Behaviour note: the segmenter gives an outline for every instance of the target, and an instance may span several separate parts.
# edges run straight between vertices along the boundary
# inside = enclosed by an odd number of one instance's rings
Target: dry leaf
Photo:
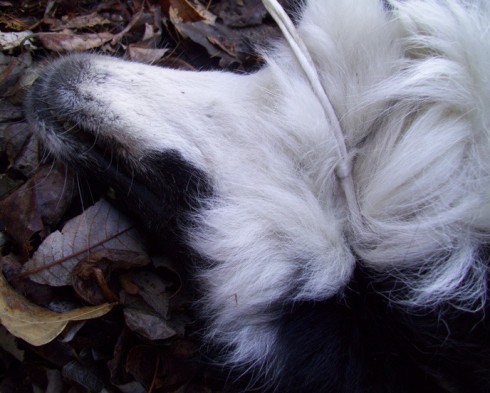
[[[153,64],[162,58],[168,51],[168,49],[162,48],[149,48],[141,47],[134,45],[129,45],[128,50],[129,59],[133,61],[149,64]]]
[[[229,27],[236,27],[241,28],[254,26],[258,28],[264,21],[268,14],[261,0],[243,0],[242,4],[237,1],[226,1],[218,2],[213,10],[223,22],[223,24]]]
[[[5,328],[13,335],[22,339],[35,346],[43,345],[50,342],[59,335],[70,321],[77,321],[96,318],[106,314],[112,309],[113,304],[105,304],[98,306],[78,308],[64,313],[57,313],[47,309],[38,306],[30,302],[15,291],[9,285],[1,273],[0,275],[0,321]]]
[[[54,19],[45,17],[44,22],[50,25],[50,31],[56,31],[66,29],[77,29],[90,28],[102,25],[111,24],[111,21],[95,12],[89,14],[76,16],[66,21],[64,20]]]
[[[20,349],[17,341],[15,337],[11,334],[2,326],[0,326],[0,348],[5,351],[9,353],[18,360],[23,362],[25,351]]]
[[[125,308],[124,313],[125,320],[128,327],[135,332],[151,340],[163,340],[172,337],[176,335],[176,331],[165,322],[161,317],[141,309]]]
[[[75,381],[86,389],[85,391],[92,392],[102,392],[106,391],[104,388],[104,384],[95,371],[84,365],[78,360],[73,360],[63,366],[62,371],[62,375],[64,379]]]
[[[72,201],[73,195],[74,179],[68,175],[64,168],[49,165],[40,168],[36,175],[10,195],[0,201],[0,219],[4,221],[7,231],[11,236],[22,248],[24,256],[30,251],[30,240],[34,234],[39,234],[43,239],[49,232],[49,227],[57,224]]]
[[[165,281],[158,275],[150,271],[137,271],[132,276],[132,280],[139,288],[138,295],[159,315],[167,319],[168,317],[168,311],[170,296],[173,293],[170,289],[172,283]]]
[[[61,231],[54,232],[45,239],[33,256],[24,266],[23,273],[37,271],[29,276],[33,281],[54,286],[70,285],[72,271],[76,264],[86,257],[91,252],[102,249],[124,250],[133,251],[140,254],[144,254],[143,243],[142,239],[128,218],[110,205],[107,201],[101,200],[80,215],[67,222]]]
[[[21,108],[1,99],[0,100],[0,121],[6,121],[20,119],[22,118],[23,114],[22,108]]]
[[[209,12],[208,10],[198,3],[193,3],[187,0],[159,0],[163,8],[168,11],[169,16],[173,23],[182,23],[201,21],[206,21],[209,23],[215,23],[216,16]]]
[[[9,163],[12,165],[27,143],[29,138],[33,135],[30,128],[25,121],[19,123],[14,123],[7,126],[4,132],[5,139],[4,146]]]
[[[150,307],[138,296],[131,296],[121,291],[120,296],[121,302],[123,305],[124,316],[126,324],[131,330],[150,340],[163,340],[175,336],[177,333],[175,329],[169,324],[167,320]]]
[[[93,33],[80,34],[76,34],[72,31],[68,30],[63,31],[58,33],[54,32],[48,32],[38,33],[37,36],[44,47],[55,52],[76,51],[82,51],[99,47],[111,40],[113,37],[112,33],[102,32],[97,34]]]
[[[32,46],[30,39],[33,35],[32,31],[23,31],[21,32],[0,32],[0,50],[5,51],[3,50],[8,50],[13,49],[21,45],[28,46]]]
[[[92,253],[76,265],[72,272],[72,284],[74,289],[80,297],[88,303],[93,305],[108,302],[117,302],[118,298],[112,291],[109,285],[110,279],[113,272],[122,269],[131,269],[144,266],[150,264],[150,259],[148,255],[126,250],[103,249]]]

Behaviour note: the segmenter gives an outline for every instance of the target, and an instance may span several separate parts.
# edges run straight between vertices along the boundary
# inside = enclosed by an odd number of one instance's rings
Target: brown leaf
[[[121,302],[124,306],[124,315],[127,326],[133,331],[151,340],[158,340],[170,338],[176,335],[176,331],[167,323],[166,319],[148,306],[140,297],[128,295],[123,292],[120,295]]]
[[[12,104],[6,100],[0,99],[0,121],[15,120],[20,119],[23,117],[23,113],[22,108]]]
[[[9,15],[5,12],[0,13],[0,23],[4,25],[5,25],[5,30],[14,30],[20,32],[24,31],[28,29],[29,29],[30,24],[20,19],[13,17]],[[5,1],[0,1],[0,5],[3,3],[8,3],[3,7],[13,7],[13,4],[10,3]]]
[[[46,32],[38,33],[37,36],[44,47],[50,50],[58,52],[73,51],[84,51],[99,47],[113,39],[113,34],[106,32],[77,34],[70,30],[66,29],[61,32]]]
[[[19,275],[23,265],[19,258],[13,254],[10,254],[0,257],[1,270],[6,278],[14,289],[19,293],[21,293],[28,299],[41,306],[48,306],[53,300],[53,288],[45,285],[35,283],[27,278]]]
[[[125,368],[128,372],[132,374],[135,379],[146,386],[153,386],[153,388],[158,389],[161,387],[161,383],[157,378],[160,373],[161,356],[160,352],[157,348],[147,345],[138,345],[130,349],[127,356]]]
[[[56,231],[45,239],[33,256],[24,266],[24,274],[30,274],[30,278],[34,281],[54,286],[70,285],[73,268],[92,251],[103,249],[112,249],[133,251],[140,254],[144,254],[142,239],[128,218],[105,201],[101,200],[80,215],[67,222],[61,231]]]
[[[242,2],[234,1],[226,1],[218,2],[213,10],[220,18],[226,26],[233,27],[243,27],[258,26],[263,23],[268,14],[261,0],[242,0]]]
[[[46,17],[43,20],[43,22],[49,25],[51,31],[57,31],[67,29],[76,29],[91,28],[96,26],[100,26],[104,25],[111,24],[111,21],[95,12],[92,13],[83,15],[79,15],[67,20],[66,21],[64,17],[62,20]]]
[[[251,42],[259,43],[261,35],[270,36],[270,31],[275,31],[271,28],[264,26],[259,29],[246,28],[242,29],[236,29],[230,28],[220,23],[213,24],[209,24],[202,22],[195,22],[191,23],[176,23],[175,28],[181,36],[205,48],[211,58],[220,58],[219,65],[224,68],[229,67],[235,64],[243,64],[248,66],[260,64],[260,58],[254,52],[250,43]]]
[[[3,51],[13,49],[21,45],[26,46],[32,46],[30,39],[34,34],[30,31],[23,31],[21,32],[0,32],[0,51]]]
[[[133,61],[150,64],[154,63],[161,59],[168,51],[168,49],[162,48],[149,48],[141,47],[134,45],[129,45],[128,50],[129,59]]]
[[[182,23],[202,21],[206,21],[210,23],[214,23],[216,17],[208,11],[198,3],[192,3],[187,0],[160,0],[160,3],[163,9],[166,10],[172,22],[177,23]]]
[[[39,165],[39,143],[38,138],[33,135],[27,123],[23,122],[10,125],[5,130],[5,147],[10,170],[27,178],[32,176]]]
[[[26,255],[30,250],[30,240],[34,234],[40,234],[41,238],[45,237],[50,230],[50,226],[56,225],[65,212],[73,197],[74,180],[64,171],[63,167],[55,166],[42,166],[32,178],[7,197],[0,201],[0,219],[4,221],[7,231],[18,245],[22,247]]]
[[[137,345],[130,349],[127,356],[126,369],[139,381],[148,386],[152,386],[154,390],[158,391],[173,392],[190,380],[195,375],[196,369],[192,367],[191,362],[184,362],[182,357],[176,356],[174,352],[175,346],[173,345],[169,347],[157,348],[147,345]],[[181,345],[189,347],[188,343],[174,343],[177,347]]]
[[[83,365],[77,360],[73,360],[63,366],[62,371],[63,378],[70,380],[75,381],[82,386],[89,392],[102,392],[105,390],[103,381],[99,377],[94,371],[87,367]]]
[[[9,163],[12,165],[16,158],[21,152],[28,140],[32,135],[30,128],[25,121],[20,123],[12,124],[7,127],[4,132],[5,140],[4,145]]]
[[[173,283],[164,281],[160,276],[150,271],[138,271],[133,274],[132,280],[139,288],[138,295],[159,315],[167,319],[168,317],[168,311],[170,295],[173,292],[169,290]]]
[[[196,22],[192,23],[179,23],[175,24],[176,30],[185,38],[189,39],[205,48],[211,58],[221,58],[220,65],[223,67],[227,67],[237,62],[237,59],[225,52],[220,48],[212,43],[209,38],[215,35],[216,31],[214,27],[203,22]]]
[[[34,135],[30,135],[26,143],[23,147],[22,151],[17,156],[10,166],[9,169],[9,173],[13,171],[20,174],[26,178],[32,177],[37,169],[39,168],[40,161],[39,152],[39,141],[38,137]]]
[[[14,336],[9,333],[3,326],[0,326],[0,348],[6,351],[16,358],[17,360],[22,361],[24,360],[24,351],[19,348],[17,341]]]
[[[72,273],[72,281],[73,287],[79,296],[90,304],[100,304],[104,302],[116,302],[120,301],[110,288],[109,284],[111,275],[114,271],[122,269],[129,269],[137,267],[141,267],[149,264],[151,259],[145,254],[141,254],[133,251],[123,250],[103,249],[90,254],[77,264]]]
[[[70,321],[77,321],[95,318],[99,317],[109,312],[113,306],[112,304],[105,304],[98,306],[78,308],[64,313],[57,313],[47,309],[38,306],[28,301],[9,286],[2,274],[0,274],[0,321],[5,328],[12,334],[17,337],[21,338],[31,344],[37,346],[45,344],[51,341],[59,335]]]
[[[19,89],[24,91],[25,87],[22,82],[22,78],[29,70],[32,64],[32,58],[30,52],[23,52],[20,56],[14,57],[4,56],[0,56],[1,59],[0,63],[0,97],[10,99],[15,95],[19,93]]]

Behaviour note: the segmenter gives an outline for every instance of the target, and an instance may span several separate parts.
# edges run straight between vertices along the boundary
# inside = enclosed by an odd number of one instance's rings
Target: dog
[[[38,79],[26,100],[26,119],[51,153],[81,173],[108,183],[154,235],[165,237],[171,232],[196,260],[190,268],[198,286],[197,312],[207,327],[202,341],[231,376],[229,390],[270,392],[490,392],[490,329],[487,321],[490,212],[490,4],[486,0],[308,0],[300,8],[297,27],[335,114],[326,111],[289,44],[282,40],[264,53],[265,65],[258,71],[247,75],[214,71],[193,72],[160,68],[93,54],[74,54],[52,62]],[[342,133],[340,140],[333,137],[336,121]],[[346,156],[339,158],[338,145],[345,146]],[[352,183],[350,191],[343,187],[345,177]]]

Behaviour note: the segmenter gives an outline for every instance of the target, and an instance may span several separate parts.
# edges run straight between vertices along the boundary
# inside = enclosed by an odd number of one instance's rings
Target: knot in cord
[[[264,5],[277,24],[292,50],[302,69],[310,83],[312,89],[323,107],[326,117],[330,123],[328,129],[332,133],[339,159],[335,172],[345,196],[347,205],[349,209],[353,223],[357,224],[361,223],[362,219],[352,176],[352,157],[349,156],[339,120],[324,88],[319,77],[316,67],[306,46],[299,35],[294,25],[280,4],[275,0],[262,0]]]
[[[335,169],[335,173],[337,177],[341,180],[352,176],[353,163],[353,159],[354,158],[350,157],[338,163]]]

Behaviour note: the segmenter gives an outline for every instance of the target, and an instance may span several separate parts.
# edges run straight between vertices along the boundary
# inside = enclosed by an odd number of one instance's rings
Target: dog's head
[[[266,56],[267,64],[258,72],[246,76],[222,72],[190,72],[165,69],[94,55],[73,55],[53,62],[35,84],[26,103],[27,118],[50,151],[57,157],[113,186],[152,224],[166,222],[172,214],[192,211],[192,220],[183,229],[187,245],[211,263],[198,274],[207,296],[202,306],[211,320],[211,339],[229,346],[234,363],[246,363],[267,359],[274,346],[276,331],[269,325],[275,318],[278,303],[328,299],[346,287],[357,261],[400,282],[400,292],[388,294],[392,301],[415,307],[451,302],[473,309],[486,298],[487,266],[478,256],[490,233],[490,116],[490,69],[489,8],[482,0],[473,6],[464,1],[393,1],[390,9],[378,1],[309,1],[298,29],[311,53],[323,85],[339,118],[347,148],[353,159],[352,177],[362,220],[353,222],[335,172],[338,158],[330,130],[331,122],[287,44],[280,44]]]

